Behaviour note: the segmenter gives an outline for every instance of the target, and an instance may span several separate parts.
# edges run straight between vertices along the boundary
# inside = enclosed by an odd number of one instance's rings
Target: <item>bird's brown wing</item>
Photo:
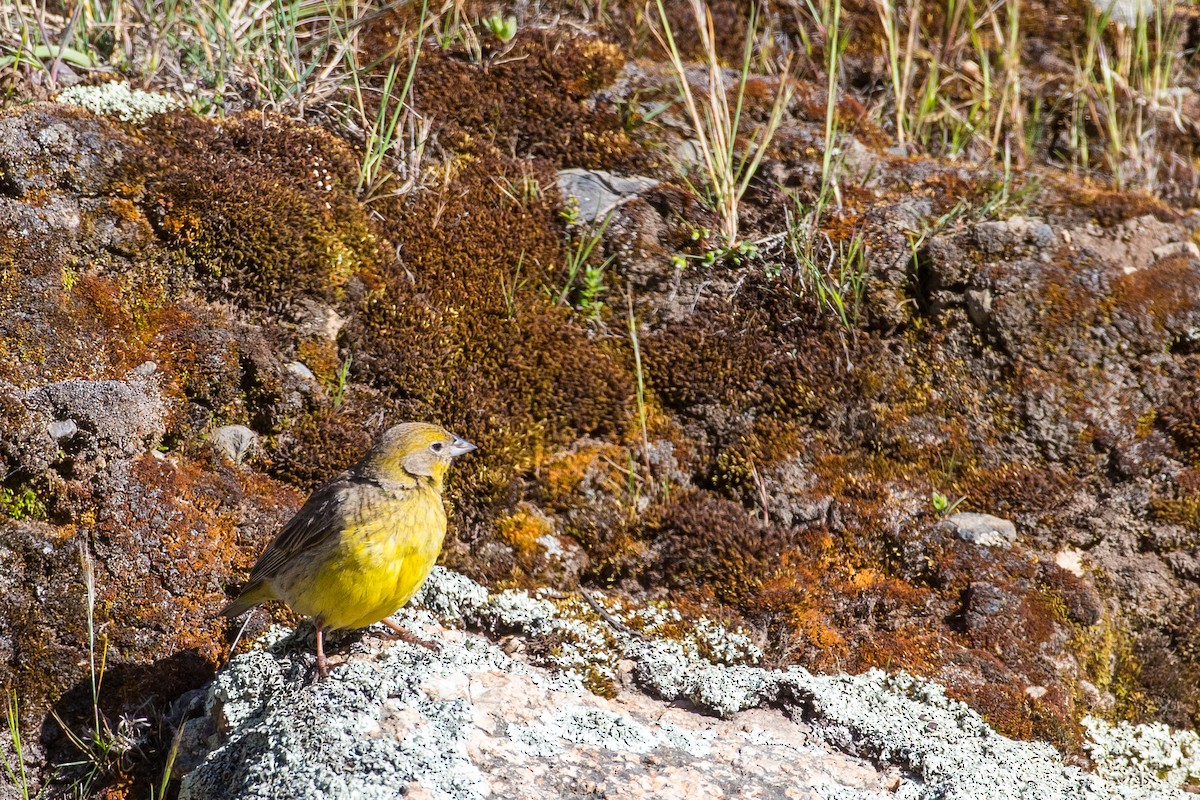
[[[282,567],[298,554],[310,551],[330,539],[340,535],[344,527],[348,494],[354,483],[350,473],[344,473],[334,480],[315,491],[300,509],[283,528],[258,559],[252,568],[248,579],[247,586],[277,575]]]

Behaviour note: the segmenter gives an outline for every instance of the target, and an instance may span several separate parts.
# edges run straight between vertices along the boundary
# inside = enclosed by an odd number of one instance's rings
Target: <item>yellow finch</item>
[[[387,618],[405,604],[427,578],[440,552],[447,524],[442,498],[443,480],[452,459],[476,449],[473,444],[432,424],[406,423],[388,429],[361,461],[314,492],[258,558],[242,591],[221,613],[232,618],[263,602],[280,599],[298,614],[315,618],[317,669],[321,677],[328,674],[329,664],[323,649],[323,631],[364,627],[381,621],[406,640],[413,641],[411,634]]]

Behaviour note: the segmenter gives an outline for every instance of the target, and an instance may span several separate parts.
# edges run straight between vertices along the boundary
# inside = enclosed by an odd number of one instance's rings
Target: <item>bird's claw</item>
[[[423,647],[434,653],[439,653],[441,649],[440,645],[434,642],[423,640],[390,619],[386,618],[380,621],[392,632],[393,638],[399,639],[411,644]]]

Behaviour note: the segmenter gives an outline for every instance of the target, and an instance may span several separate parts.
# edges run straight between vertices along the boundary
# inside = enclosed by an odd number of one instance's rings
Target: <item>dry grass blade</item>
[[[782,120],[784,112],[794,93],[788,78],[790,59],[782,71],[778,88],[766,122],[758,126],[746,137],[741,129],[744,97],[753,53],[758,16],[756,8],[752,7],[741,67],[737,77],[735,102],[731,105],[726,88],[725,74],[720,64],[711,12],[703,0],[689,0],[689,6],[700,37],[701,49],[707,74],[705,91],[699,102],[694,93],[662,0],[655,0],[660,26],[650,28],[669,59],[680,96],[693,130],[707,181],[704,188],[720,222],[722,236],[726,245],[731,246],[737,242],[739,229],[739,204]],[[739,153],[739,140],[744,144]]]

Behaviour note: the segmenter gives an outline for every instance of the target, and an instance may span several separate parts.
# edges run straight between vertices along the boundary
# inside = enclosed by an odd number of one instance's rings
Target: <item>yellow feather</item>
[[[337,544],[317,563],[297,565],[304,574],[281,575],[276,585],[281,598],[298,614],[322,617],[327,629],[365,627],[389,616],[405,604],[425,580],[437,560],[446,530],[446,518],[440,495],[430,487],[403,493],[400,499],[389,499],[373,506],[369,515],[347,523]]]

